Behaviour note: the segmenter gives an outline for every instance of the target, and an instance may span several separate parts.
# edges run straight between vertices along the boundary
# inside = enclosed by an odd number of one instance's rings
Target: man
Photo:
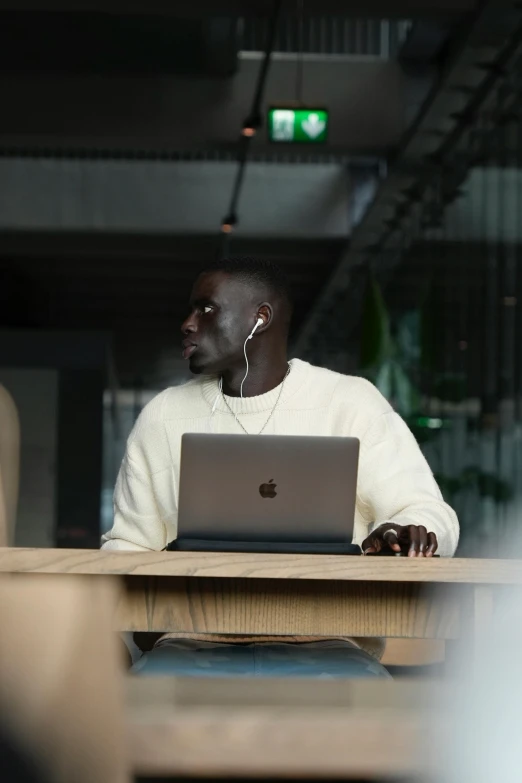
[[[431,472],[407,426],[372,384],[360,378],[349,377],[287,358],[287,344],[292,307],[285,276],[275,265],[253,259],[232,259],[211,265],[198,276],[191,295],[189,315],[183,325],[183,355],[196,379],[183,386],[167,389],[144,408],[130,437],[116,487],[114,527],[104,538],[104,549],[161,550],[176,537],[181,435],[186,432],[340,436],[356,436],[361,444],[354,536],[366,555],[386,549],[416,557],[432,557],[436,551],[451,557],[458,543],[458,523],[455,513],[445,504]],[[388,676],[374,657],[383,646],[368,640],[304,641],[272,645],[268,639],[258,658],[268,661],[261,674],[321,674],[325,676]],[[144,670],[191,674],[253,674],[259,642],[215,637],[181,640],[167,634],[140,663]],[[245,342],[256,326],[252,339],[247,342],[249,369],[246,379]]]

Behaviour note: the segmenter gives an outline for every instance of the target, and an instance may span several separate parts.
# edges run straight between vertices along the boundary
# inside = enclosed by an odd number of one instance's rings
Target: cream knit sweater
[[[438,535],[439,555],[452,556],[458,543],[459,527],[455,513],[444,501],[427,463],[407,426],[373,385],[361,378],[346,376],[313,366],[299,360],[293,360],[279,403],[263,433],[289,435],[353,436],[359,438],[361,445],[354,534],[354,542],[360,544],[375,527],[389,521],[405,524],[423,525]],[[176,537],[181,435],[186,432],[241,433],[241,429],[219,395],[217,379],[213,376],[203,376],[182,386],[170,388],[161,393],[144,408],[128,440],[127,449],[115,488],[113,528],[103,538],[103,548],[114,550],[160,550]],[[249,433],[260,433],[281,391],[279,387],[266,394],[242,399],[227,397],[228,406],[235,411]]]

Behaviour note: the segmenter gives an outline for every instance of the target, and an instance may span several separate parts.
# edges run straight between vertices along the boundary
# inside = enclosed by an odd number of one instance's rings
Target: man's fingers
[[[418,526],[419,540],[419,554],[422,558],[425,556],[428,545],[428,532],[425,526]]]
[[[391,529],[384,532],[383,536],[383,540],[388,547],[397,552],[401,552],[401,547],[395,530]]]
[[[375,554],[381,551],[382,543],[379,537],[373,534],[366,539],[365,540],[362,545],[362,549],[364,554]]]
[[[428,557],[432,557],[438,549],[438,541],[435,533],[431,532],[428,535],[428,547],[426,555]]]
[[[438,541],[435,533],[429,532],[425,526],[410,525],[404,526],[388,523],[379,528],[363,542],[362,547],[364,554],[378,554],[385,548],[398,553],[402,551],[410,557],[433,557],[438,548]]]
[[[415,525],[409,525],[408,529],[410,544],[408,551],[408,557],[416,557],[419,555],[420,547],[420,539],[419,528]]]

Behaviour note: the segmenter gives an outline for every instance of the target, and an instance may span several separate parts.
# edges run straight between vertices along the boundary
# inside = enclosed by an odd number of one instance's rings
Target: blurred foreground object
[[[0,384],[0,546],[13,545],[18,500],[19,482],[20,447],[20,426],[19,417],[15,402],[6,388]]]
[[[388,681],[362,681],[222,679],[128,678],[129,745],[134,773],[147,777],[274,780],[290,778],[300,780],[396,779],[435,773],[439,768],[440,754],[446,743],[446,729],[434,705],[440,686],[426,683],[396,683]]]
[[[449,744],[444,753],[445,768],[441,783],[519,783],[522,779],[522,765],[520,757],[520,739],[522,735],[522,672],[520,664],[520,653],[522,649],[522,607],[520,587],[507,587],[495,602],[494,615],[491,622],[479,639],[474,639],[474,654],[468,659],[456,661],[460,671],[466,674],[460,677],[460,686],[446,706],[454,725]]]
[[[123,678],[117,638],[112,629],[117,590],[105,580],[79,576],[64,583],[59,577],[48,575],[26,575],[0,578],[0,713],[3,732],[12,737],[20,750],[24,751],[50,783],[121,783],[129,780],[126,770],[122,694]]]

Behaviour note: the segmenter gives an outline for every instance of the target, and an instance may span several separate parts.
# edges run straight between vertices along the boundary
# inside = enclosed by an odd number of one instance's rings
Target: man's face
[[[251,292],[245,283],[222,272],[202,274],[196,281],[190,299],[190,313],[181,328],[184,337],[183,344],[183,357],[188,359],[191,373],[219,374],[231,369],[237,364],[244,361],[243,354],[243,346],[255,323],[256,309]]]

